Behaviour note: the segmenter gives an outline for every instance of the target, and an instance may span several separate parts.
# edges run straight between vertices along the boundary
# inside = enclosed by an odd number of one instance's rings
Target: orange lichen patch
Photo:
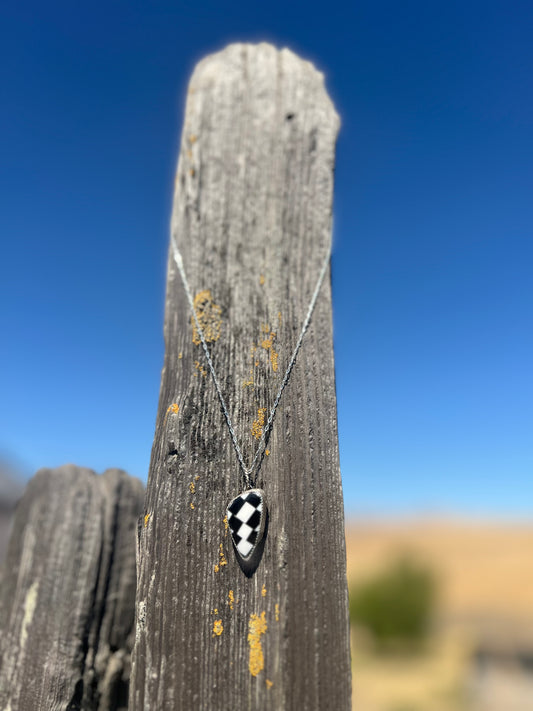
[[[273,682],[271,680],[267,679],[265,681],[268,689],[272,688],[273,684]]]
[[[207,375],[207,370],[202,366],[198,360],[196,360],[194,364],[195,365],[195,369],[201,373],[203,377],[206,377]]]
[[[232,609],[233,611],[234,605],[237,602],[234,597],[234,593],[233,590],[230,590],[228,594],[228,603],[231,611]]]
[[[282,318],[282,315],[280,310],[278,313],[278,322],[281,327]]]
[[[165,424],[169,414],[178,414],[179,410],[179,406],[175,403],[172,403],[167,409],[164,420],[164,424]]]
[[[254,376],[253,369],[250,369],[249,374],[249,379],[244,381],[243,383],[243,387],[254,385]]]
[[[266,597],[267,591],[265,585],[263,584],[261,591],[261,593],[262,597]]]
[[[197,136],[193,134],[192,133],[189,137],[189,141],[192,145],[193,144],[197,141]]]
[[[261,635],[265,634],[267,630],[267,625],[265,617],[265,611],[263,611],[260,616],[254,613],[250,616],[249,625],[249,630],[247,638],[249,646],[249,670],[251,675],[255,677],[264,669],[264,659],[261,641]]]
[[[264,275],[260,275],[259,280],[260,285],[263,286],[265,283],[265,277]]]
[[[181,352],[179,352],[178,356],[178,360],[179,359],[181,360],[183,356],[183,353]]]
[[[278,369],[278,354],[273,347],[274,340],[276,336],[275,332],[270,330],[269,325],[263,325],[262,328],[263,333],[268,334],[268,338],[263,338],[261,343],[261,347],[269,352],[271,365],[275,373]]]
[[[226,565],[227,565],[227,560],[226,560],[223,547],[223,543],[220,543],[219,550],[219,554],[220,558],[219,563],[214,566],[214,568],[215,572],[219,572],[220,568]]]
[[[269,339],[263,339],[261,343],[262,348],[266,350],[270,350],[272,348],[274,337],[275,339],[275,332],[271,332],[268,338]]]
[[[270,455],[270,450],[268,449],[265,450],[265,455],[268,456]]]
[[[210,290],[199,291],[194,298],[193,305],[199,324],[203,332],[206,342],[212,342],[217,341],[220,337],[222,320],[221,318],[222,308],[214,303]],[[193,330],[192,340],[195,345],[201,345],[201,339],[197,329],[194,317],[191,316],[191,323]]]
[[[223,631],[223,627],[222,620],[218,619],[214,621],[213,626],[213,637],[221,635]]]
[[[195,508],[195,507],[193,503],[191,501],[190,506],[190,507],[193,511]]]
[[[192,495],[193,494],[195,493],[195,482],[193,481],[192,480],[189,484],[189,489]]]
[[[262,433],[262,429],[265,423],[265,418],[266,408],[259,408],[257,418],[253,421],[251,431],[252,434],[258,441],[261,437]]]
[[[223,566],[227,565],[227,561],[225,557],[223,546],[223,543],[220,543],[219,549],[220,561],[220,565]]]
[[[275,606],[275,618],[276,622],[279,622],[279,604],[276,603]]]
[[[196,173],[195,169],[194,168],[190,168],[189,173],[191,177],[194,177]]]
[[[229,527],[227,515],[226,515],[223,520],[224,525],[225,529],[225,534],[227,534]]]
[[[149,518],[150,520],[151,515],[152,514],[148,513],[144,516],[144,527],[146,528],[148,524]]]

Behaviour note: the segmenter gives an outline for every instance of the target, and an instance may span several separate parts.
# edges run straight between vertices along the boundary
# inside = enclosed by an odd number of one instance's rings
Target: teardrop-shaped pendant
[[[264,536],[267,516],[267,507],[265,493],[260,489],[250,489],[241,493],[231,501],[227,509],[227,519],[236,553],[241,562],[251,564]]]

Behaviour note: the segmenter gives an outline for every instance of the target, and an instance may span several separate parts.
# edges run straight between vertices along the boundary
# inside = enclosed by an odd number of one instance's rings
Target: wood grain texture
[[[43,469],[31,480],[17,510],[0,586],[0,709],[14,711],[76,711],[116,711],[127,708],[127,692],[134,623],[135,573],[135,528],[143,506],[144,492],[141,482],[118,470],[108,470],[101,477],[86,469],[68,465],[54,470]]]
[[[137,632],[133,658],[130,710],[219,709],[348,709],[350,705],[350,667],[343,504],[339,469],[329,276],[323,285],[309,329],[276,416],[256,485],[265,491],[270,504],[270,520],[263,558],[253,577],[246,577],[237,563],[224,519],[226,506],[245,486],[201,347],[193,331],[190,312],[178,271],[169,259],[165,323],[166,349],[144,519],[139,531],[138,554]],[[339,122],[319,72],[288,50],[279,51],[267,44],[235,45],[198,63],[190,82],[175,187],[172,221],[193,293],[203,304],[213,360],[247,462],[252,460],[262,419],[268,413],[298,337],[331,235],[334,148]]]

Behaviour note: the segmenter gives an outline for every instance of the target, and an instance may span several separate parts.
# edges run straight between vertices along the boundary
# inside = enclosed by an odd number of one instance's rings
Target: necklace
[[[222,409],[247,489],[234,498],[227,507],[227,519],[238,560],[244,569],[251,569],[257,566],[261,553],[261,544],[264,537],[268,511],[265,493],[262,489],[255,488],[255,480],[252,475],[265,448],[267,440],[272,428],[275,414],[295,363],[311,318],[330,260],[332,246],[331,237],[328,245],[327,252],[318,276],[299,335],[290,360],[278,390],[251,464],[247,467],[244,460],[241,448],[238,442],[228,409],[214,367],[209,349],[194,306],[194,301],[184,267],[183,260],[173,232],[171,236],[171,246],[173,257],[181,279],[211,375]]]

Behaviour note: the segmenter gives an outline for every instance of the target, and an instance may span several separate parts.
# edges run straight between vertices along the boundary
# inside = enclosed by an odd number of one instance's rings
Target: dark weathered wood
[[[0,708],[4,711],[50,711],[61,710],[114,711],[127,708],[127,691],[134,622],[135,574],[135,533],[138,517],[142,509],[144,493],[142,483],[119,470],[109,470],[99,477],[89,470],[68,465],[54,470],[43,469],[31,480],[17,510],[0,586]]]
[[[245,487],[201,346],[191,326],[191,316],[173,259],[169,260],[165,325],[166,350],[144,521],[140,528],[136,641],[133,658],[130,711],[149,709],[307,709],[347,709],[350,705],[350,668],[343,507],[338,455],[330,290],[329,278],[323,285],[312,322],[279,409],[257,482],[270,501],[270,522],[262,561],[253,576],[247,578],[238,566],[224,521],[226,504]],[[264,408],[268,412],[295,345],[330,239],[334,151],[339,122],[319,72],[290,52],[263,45],[233,45],[199,63],[190,82],[175,189],[172,219],[193,292],[201,303],[213,358],[246,459],[251,460],[261,428]]]

